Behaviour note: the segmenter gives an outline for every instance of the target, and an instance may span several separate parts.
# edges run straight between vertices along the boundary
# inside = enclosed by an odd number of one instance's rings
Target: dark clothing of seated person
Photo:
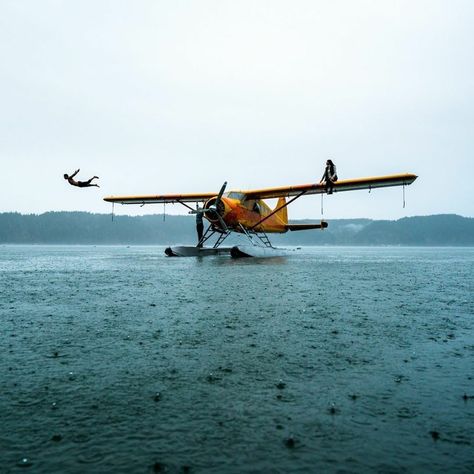
[[[333,193],[333,183],[335,183],[338,179],[336,171],[336,167],[332,161],[333,160],[327,160],[325,170],[320,182],[321,183],[325,182],[325,187],[326,191],[329,195]]]

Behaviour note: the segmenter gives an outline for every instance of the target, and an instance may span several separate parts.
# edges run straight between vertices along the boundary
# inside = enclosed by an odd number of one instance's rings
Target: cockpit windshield
[[[234,191],[230,191],[232,192],[226,193],[226,197],[231,198],[229,199],[234,199],[242,201],[244,200],[245,196],[244,194],[239,192]]]

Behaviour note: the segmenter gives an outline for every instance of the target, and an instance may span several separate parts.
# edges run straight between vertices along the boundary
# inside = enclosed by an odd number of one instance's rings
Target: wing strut
[[[193,208],[182,201],[178,199],[177,201],[176,199],[176,202],[182,205],[190,210],[189,214],[191,214],[195,213],[195,210]]]
[[[250,228],[249,230],[252,230],[259,225],[278,212],[282,209],[286,207],[291,203],[306,193],[309,190],[303,190],[288,202],[272,211],[271,213],[267,215]]]

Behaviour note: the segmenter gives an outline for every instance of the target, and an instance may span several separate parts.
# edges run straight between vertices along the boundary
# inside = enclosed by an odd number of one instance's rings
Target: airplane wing
[[[204,202],[211,198],[216,196],[216,192],[212,193],[179,194],[153,195],[125,196],[109,196],[104,198],[104,201],[123,204],[138,204],[143,205],[143,204],[166,203],[175,203]]]
[[[339,180],[333,184],[333,192],[349,191],[367,189],[371,190],[376,188],[385,187],[408,185],[414,182],[417,176],[413,174],[405,173],[407,174],[401,174],[373,177]],[[302,194],[306,195],[315,194],[321,194],[326,192],[324,184],[316,183],[302,185],[286,186],[246,191],[239,191],[249,199],[269,199],[283,197],[292,197]]]
[[[401,174],[373,177],[339,180],[333,184],[333,191],[336,192],[366,189],[373,189],[381,187],[385,187],[407,185],[411,184],[417,177],[415,174]],[[177,203],[204,202],[211,198],[216,196],[215,192],[211,193],[177,194],[153,195],[121,196],[109,196],[104,198],[105,201],[114,203],[127,204],[132,204]],[[318,183],[312,183],[310,184],[258,189],[259,190],[237,191],[245,195],[246,199],[267,199],[283,197],[291,197],[303,194],[308,195],[325,193],[325,185]]]

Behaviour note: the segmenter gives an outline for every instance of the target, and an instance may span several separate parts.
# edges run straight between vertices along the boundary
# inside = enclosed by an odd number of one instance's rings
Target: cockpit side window
[[[245,208],[254,212],[261,213],[261,208],[259,204],[258,200],[252,199],[247,199],[242,202],[242,203]]]

